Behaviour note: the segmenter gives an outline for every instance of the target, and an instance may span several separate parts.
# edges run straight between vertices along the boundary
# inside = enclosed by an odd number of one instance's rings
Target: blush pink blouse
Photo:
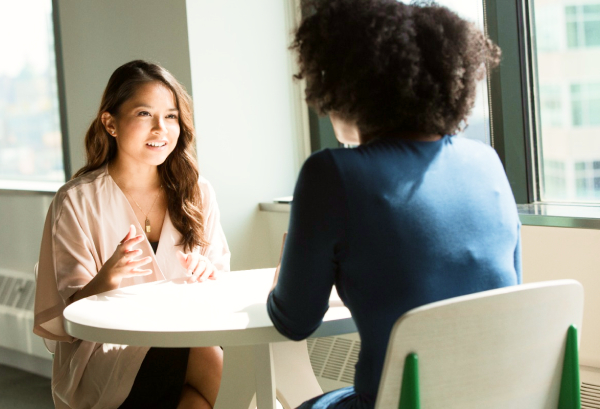
[[[89,282],[112,255],[132,223],[136,228],[139,235],[143,229],[129,203],[104,166],[65,184],[57,193],[49,209],[44,228],[39,261],[35,305],[34,333],[44,338],[54,350],[52,389],[56,408],[116,408],[126,399],[142,362],[149,348],[91,342],[73,338],[65,332],[62,312],[69,303],[69,298]],[[135,246],[143,250],[142,256],[152,255],[152,263],[142,267],[153,269],[153,275],[124,279],[120,287],[186,276],[186,271],[177,259],[176,252],[184,249],[178,245],[182,237],[174,227],[167,212],[163,225],[156,256],[147,240]],[[198,182],[201,190],[206,239],[211,244],[207,247],[194,249],[209,259],[219,271],[230,271],[230,253],[220,222],[220,214],[213,188],[202,176]]]

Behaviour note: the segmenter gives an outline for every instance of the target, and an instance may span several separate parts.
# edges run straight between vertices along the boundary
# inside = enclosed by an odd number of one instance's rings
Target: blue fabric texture
[[[448,298],[521,283],[520,224],[514,198],[499,158],[493,149],[479,142],[457,137],[446,136],[436,142],[424,142],[387,138],[354,148],[318,151],[306,161],[300,173],[295,190],[287,239],[284,248],[278,284],[268,298],[268,312],[277,330],[292,340],[305,339],[318,328],[327,309],[329,296],[333,285],[352,314],[361,337],[361,349],[356,367],[354,390],[344,389],[337,394],[329,394],[303,408],[373,408],[375,401],[391,327],[401,315],[418,306]]]

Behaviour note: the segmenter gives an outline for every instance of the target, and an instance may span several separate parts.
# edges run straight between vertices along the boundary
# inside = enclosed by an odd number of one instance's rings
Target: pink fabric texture
[[[48,340],[57,341],[53,365],[52,388],[56,408],[114,408],[119,406],[128,395],[148,348],[111,344],[102,344],[76,339],[65,333],[62,312],[69,302],[70,297],[89,282],[112,255],[132,224],[136,227],[138,235],[144,231],[129,203],[104,166],[104,167],[66,183],[57,193],[49,209],[44,228],[39,261],[35,304],[34,333]],[[152,255],[152,263],[142,267],[153,269],[153,275],[124,279],[120,287],[186,276],[186,271],[177,258],[181,236],[174,227],[167,212],[163,225],[156,256],[147,239],[136,246],[144,251],[142,256]],[[226,272],[230,270],[230,253],[220,222],[220,214],[213,188],[207,180],[201,177],[198,183],[201,189],[206,238],[211,245],[193,250],[209,258],[219,271]]]

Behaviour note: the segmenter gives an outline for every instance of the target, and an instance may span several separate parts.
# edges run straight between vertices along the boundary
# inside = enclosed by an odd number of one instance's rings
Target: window
[[[600,46],[600,4],[586,4],[582,5],[570,5],[565,8],[567,31],[567,43],[569,48],[590,47],[595,47]]]
[[[563,124],[563,108],[561,86],[559,85],[541,85],[539,88],[539,93],[541,117],[542,125],[545,127],[561,127]]]
[[[544,164],[544,178],[546,189],[550,195],[560,196],[561,195],[565,195],[567,186],[566,187],[565,170],[565,163],[560,160],[556,160],[548,159]]]
[[[572,84],[570,87],[570,91],[572,119],[572,124],[574,127],[581,126],[600,126],[600,83],[593,83],[591,84]]]
[[[564,26],[563,19],[563,6],[550,4],[536,9],[535,14],[536,41],[537,49],[544,52],[550,52],[559,50],[564,47],[564,30],[560,30]]]
[[[538,101],[537,147],[537,170],[539,189],[537,200],[545,202],[584,203],[600,202],[600,71],[597,67],[600,57],[600,1],[572,0],[530,0],[530,5],[535,16],[535,24],[532,28],[533,50],[537,63],[533,72],[537,86],[534,96]]]
[[[65,179],[58,98],[51,0],[23,0],[3,3],[0,15],[0,36],[4,39],[0,44],[0,53],[2,60],[0,67],[0,184],[7,181],[15,183],[47,182],[63,183]]]
[[[584,200],[587,199],[600,199],[600,160],[596,161],[586,162],[576,162],[575,165],[576,187],[576,193],[579,198]]]

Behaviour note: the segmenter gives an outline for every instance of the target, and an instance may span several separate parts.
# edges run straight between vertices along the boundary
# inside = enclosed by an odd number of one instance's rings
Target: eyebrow
[[[141,108],[148,108],[152,109],[153,107],[149,105],[141,104],[136,106],[132,108],[134,109]],[[180,111],[176,108],[171,108],[167,110],[170,111]]]

